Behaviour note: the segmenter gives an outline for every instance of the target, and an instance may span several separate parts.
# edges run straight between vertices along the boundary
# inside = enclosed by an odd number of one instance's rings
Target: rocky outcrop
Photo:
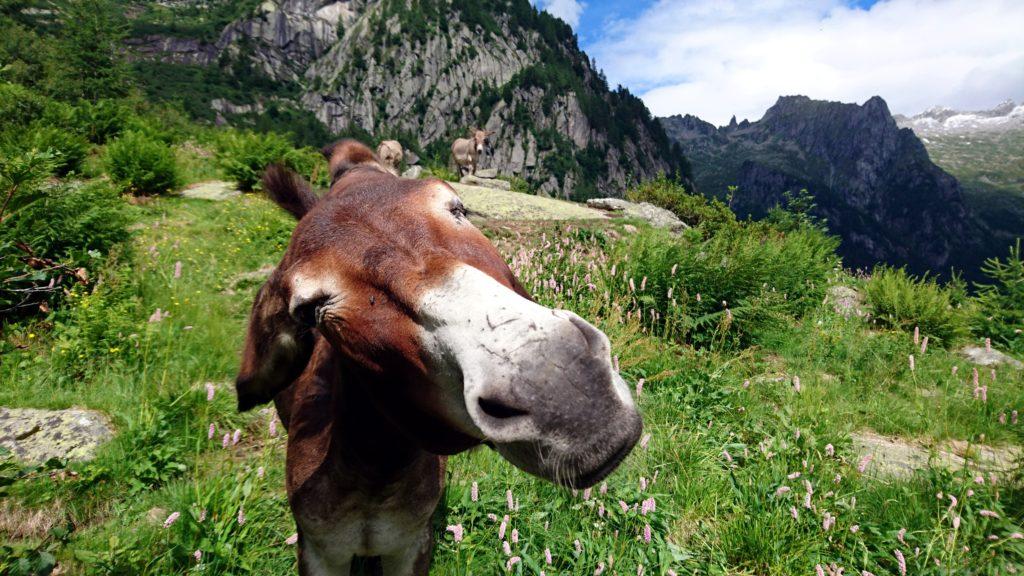
[[[674,232],[678,232],[690,228],[687,224],[679,219],[673,212],[646,202],[636,203],[617,198],[597,198],[586,201],[588,207],[607,211],[630,218],[642,220],[657,228],[667,229]]]
[[[967,214],[959,182],[932,163],[923,145],[910,130],[899,128],[882,99],[876,96],[861,105],[819,101],[799,96],[781,98],[758,122],[734,122],[720,129],[691,116],[661,119],[671,137],[681,144],[695,166],[694,178],[702,192],[725,196],[732,185],[731,206],[742,216],[764,217],[771,208],[787,204],[787,194],[806,189],[814,196],[818,215],[826,219],[829,229],[841,237],[840,250],[848,267],[868,267],[880,262],[906,266],[914,272],[945,272],[960,259],[965,243]]]
[[[266,0],[254,12],[229,24],[212,46],[189,40],[133,40],[137,57],[221,67],[225,74],[237,74],[239,69],[301,87],[293,105],[311,112],[331,133],[388,136],[437,163],[447,160],[450,142],[475,126],[494,131],[481,165],[528,180],[543,194],[581,199],[601,195],[621,195],[628,184],[664,173],[688,177],[688,163],[640,101],[623,89],[613,91],[578,46],[575,36],[567,24],[535,9],[527,0],[512,0],[500,3],[453,3],[443,0]],[[219,100],[220,108],[230,108],[226,99]]]

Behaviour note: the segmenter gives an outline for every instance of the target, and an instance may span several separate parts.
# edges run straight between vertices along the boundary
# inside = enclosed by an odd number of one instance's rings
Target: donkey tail
[[[271,164],[266,170],[262,179],[263,187],[270,199],[283,209],[293,215],[296,219],[300,219],[317,203],[318,199],[307,182],[296,173],[278,164]]]

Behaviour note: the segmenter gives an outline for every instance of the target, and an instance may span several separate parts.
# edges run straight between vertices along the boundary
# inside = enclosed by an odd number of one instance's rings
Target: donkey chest
[[[319,548],[332,550],[333,555],[377,556],[393,554],[417,545],[423,539],[440,496],[440,486],[430,486],[422,475],[414,475],[401,482],[371,490],[354,489],[327,477],[321,478],[317,490],[297,506],[293,506],[296,519],[306,537],[317,541]]]

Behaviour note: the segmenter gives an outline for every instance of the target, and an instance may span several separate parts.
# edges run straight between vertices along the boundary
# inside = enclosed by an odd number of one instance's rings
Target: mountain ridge
[[[813,100],[805,96],[783,96],[757,121],[732,122],[720,129],[693,116],[677,116],[661,119],[672,138],[679,142],[693,163],[695,184],[706,194],[729,196],[733,208],[743,215],[762,217],[774,206],[786,204],[786,195],[806,188],[816,199],[819,214],[842,240],[841,252],[850,267],[867,267],[877,262],[907,266],[912,272],[943,272],[961,263],[968,213],[958,181],[930,161],[926,148],[911,130],[898,127],[883,98],[874,96],[861,105]]]

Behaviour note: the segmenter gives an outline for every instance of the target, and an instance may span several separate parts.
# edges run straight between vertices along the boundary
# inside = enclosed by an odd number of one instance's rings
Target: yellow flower
[[[113,354],[114,353],[118,353],[120,350],[120,348],[115,347],[109,349],[109,352]]]
[[[33,339],[37,336],[33,333],[31,333],[27,336],[31,339]]]

